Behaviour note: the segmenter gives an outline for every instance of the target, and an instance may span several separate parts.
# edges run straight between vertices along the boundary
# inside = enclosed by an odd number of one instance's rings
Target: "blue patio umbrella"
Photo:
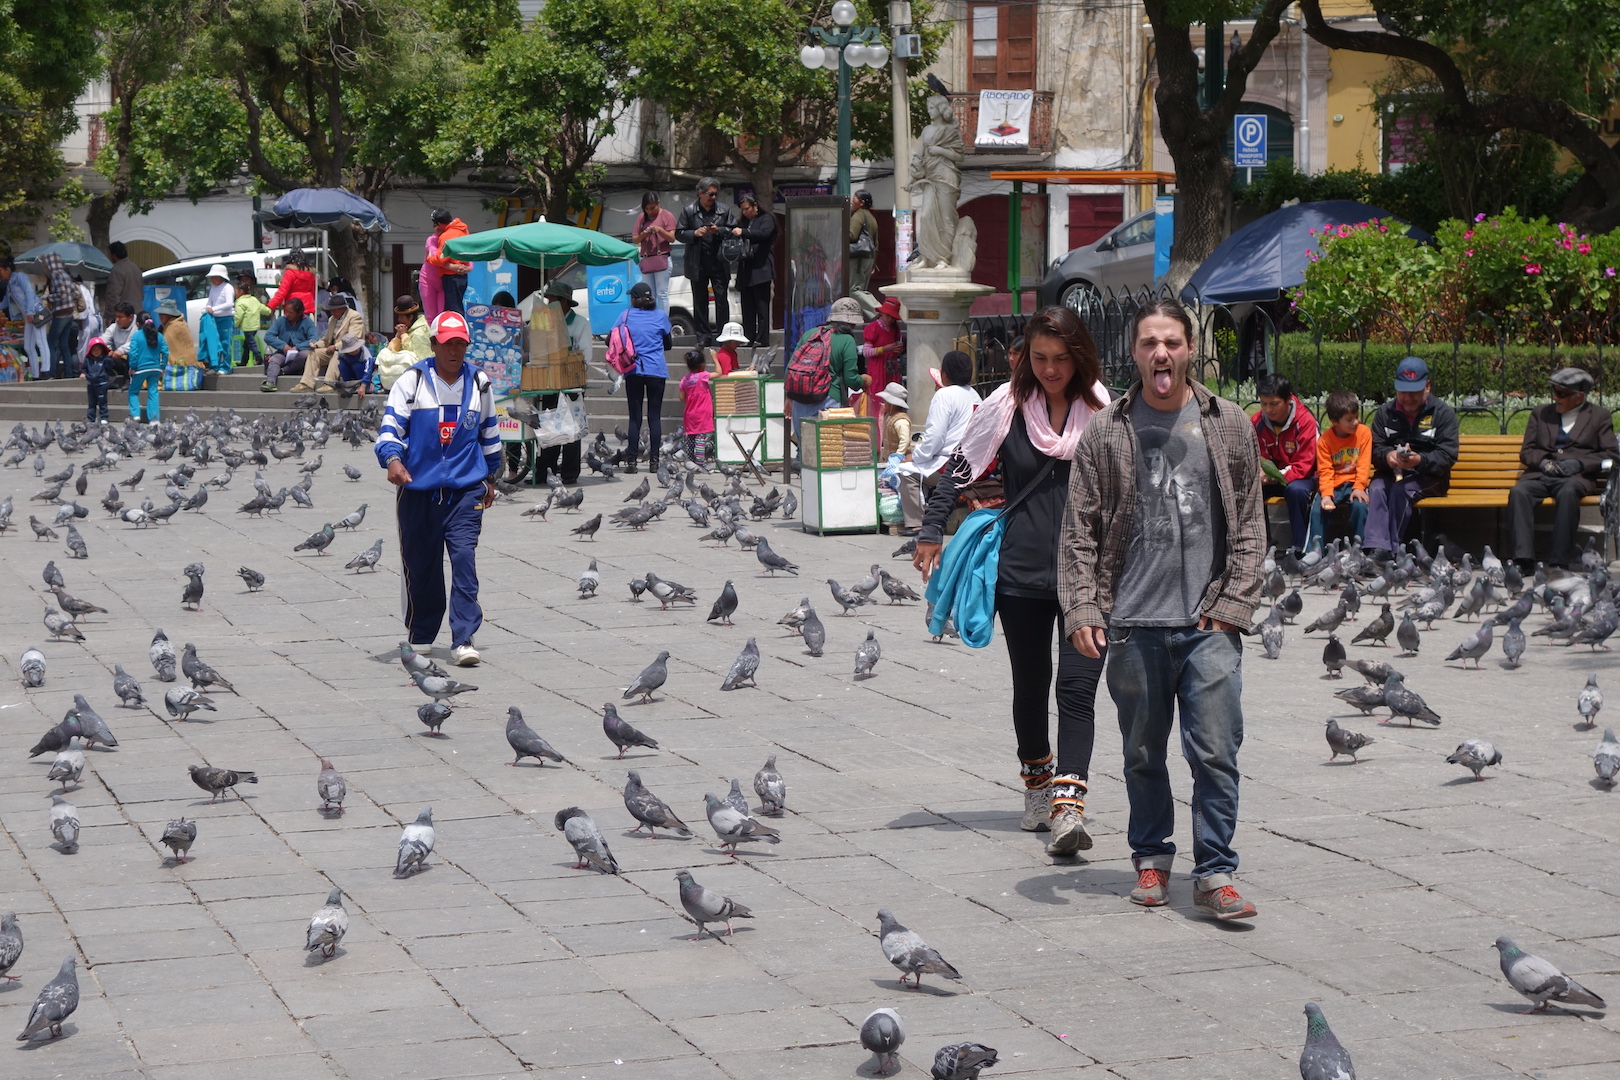
[[[1186,303],[1230,303],[1277,300],[1283,290],[1302,286],[1311,251],[1319,252],[1322,229],[1332,226],[1363,223],[1373,220],[1396,222],[1402,220],[1377,207],[1350,200],[1333,200],[1283,207],[1235,231],[1200,265],[1180,294]],[[1413,226],[1407,235],[1415,241],[1432,242],[1432,235]]]
[[[44,264],[44,255],[53,252],[60,256],[65,268],[70,275],[78,275],[88,282],[97,282],[107,280],[112,268],[111,260],[99,250],[89,244],[81,242],[63,241],[39,246],[15,257],[15,269],[40,276],[48,272]]]
[[[379,207],[350,191],[338,188],[303,188],[288,192],[278,199],[271,210],[258,212],[255,216],[259,221],[281,229],[357,226],[369,232],[390,230],[390,226],[383,212]]]

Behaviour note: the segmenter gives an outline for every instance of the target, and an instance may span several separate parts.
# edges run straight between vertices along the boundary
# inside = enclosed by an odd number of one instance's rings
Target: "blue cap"
[[[1429,370],[1423,359],[1413,356],[1408,356],[1401,361],[1397,367],[1394,379],[1395,390],[1408,392],[1423,390],[1429,380]]]

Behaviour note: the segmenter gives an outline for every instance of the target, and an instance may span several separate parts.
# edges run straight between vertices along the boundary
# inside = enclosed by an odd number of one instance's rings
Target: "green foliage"
[[[149,213],[158,199],[179,188],[193,203],[234,176],[246,155],[246,113],[229,84],[220,79],[192,75],[161,82],[142,93],[136,102],[129,162],[129,209],[135,213]],[[96,161],[97,170],[111,178],[120,164],[116,148],[110,143]]]
[[[81,241],[85,239],[85,231],[74,223],[71,216],[73,211],[88,202],[90,195],[78,177],[70,177],[52,195],[57,208],[47,221],[48,233],[52,241]]]
[[[1379,322],[1383,312],[1390,312],[1405,325],[1413,325],[1431,305],[1431,292],[1413,285],[1431,279],[1437,259],[1434,249],[1408,239],[1408,226],[1375,220],[1363,224],[1330,226],[1323,231],[1321,256],[1314,255],[1306,271],[1306,282],[1296,298],[1298,308],[1314,319],[1327,335],[1337,336],[1352,333],[1355,327],[1370,327]]]

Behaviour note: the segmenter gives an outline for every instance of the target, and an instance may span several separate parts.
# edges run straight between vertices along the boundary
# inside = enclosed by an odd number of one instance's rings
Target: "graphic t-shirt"
[[[1136,505],[1131,535],[1111,614],[1111,625],[1182,627],[1197,624],[1204,593],[1225,562],[1226,523],[1208,446],[1201,427],[1198,403],[1193,398],[1176,414],[1156,410],[1138,397],[1130,410],[1136,445]]]

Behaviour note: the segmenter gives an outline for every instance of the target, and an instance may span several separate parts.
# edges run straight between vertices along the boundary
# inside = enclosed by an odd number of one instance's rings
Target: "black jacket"
[[[1003,533],[998,570],[997,592],[1037,599],[1057,599],[1057,545],[1068,500],[1071,462],[1057,459],[1051,471],[1022,503],[1015,507]],[[1030,443],[1021,410],[1017,411],[998,453],[998,467],[1006,499],[1011,502],[1050,460]],[[955,507],[959,489],[972,481],[971,470],[959,452],[946,463],[927,503],[917,540],[924,542],[942,543],[944,523]]]
[[[1392,398],[1378,407],[1370,425],[1372,430],[1374,475],[1389,480],[1395,475],[1387,460],[1389,453],[1404,444],[1423,459],[1414,471],[1421,483],[1419,498],[1444,495],[1449,488],[1450,470],[1457,461],[1459,450],[1459,419],[1450,406],[1431,394],[1415,420],[1408,419]]]
[[[1562,431],[1560,415],[1553,403],[1536,409],[1530,415],[1519,458],[1525,469],[1520,479],[1542,475],[1542,462],[1549,458],[1562,461],[1578,461],[1581,466],[1580,474],[1592,479],[1600,473],[1602,460],[1619,457],[1612,416],[1608,411],[1588,401],[1575,410],[1576,418],[1567,443],[1561,449],[1557,444]]]
[[[774,246],[778,232],[778,226],[774,214],[762,208],[754,218],[742,220],[743,238],[749,242],[749,251],[739,263],[737,269],[737,283],[739,288],[770,282],[774,276]]]
[[[729,266],[719,253],[721,241],[738,222],[738,217],[734,209],[717,198],[713,212],[705,212],[695,200],[682,211],[677,220],[675,230],[677,239],[686,245],[685,275],[694,281],[713,277],[729,278]],[[720,231],[702,238],[694,237],[695,229],[711,225],[720,225]]]

